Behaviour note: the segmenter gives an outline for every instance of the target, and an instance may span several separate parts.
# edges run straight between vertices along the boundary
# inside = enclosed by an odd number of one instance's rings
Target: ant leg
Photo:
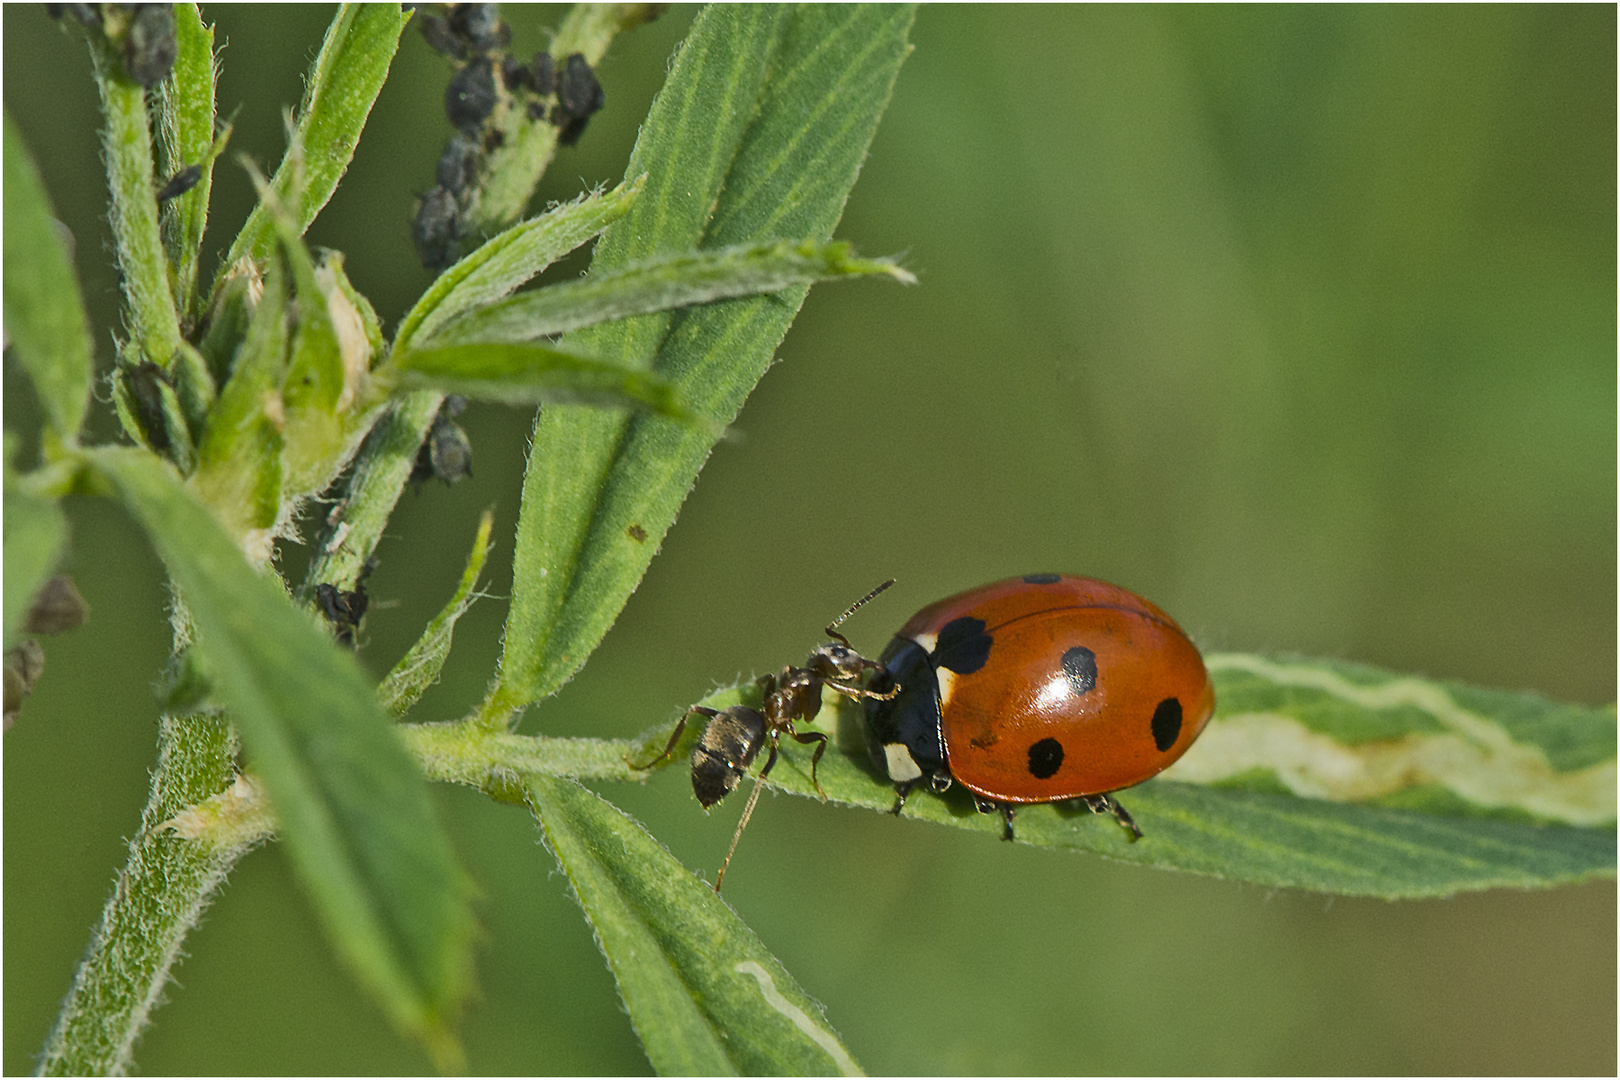
[[[773,729],[770,734],[770,752],[766,763],[756,780],[727,854],[718,872],[714,887],[718,895],[722,886],[724,875],[734,854],[744,829],[750,820],[760,794],[763,780],[777,762],[779,733]]]
[[[650,769],[671,755],[680,737],[684,731],[688,718],[695,713],[711,719],[718,714],[716,710],[694,705],[681,717],[662,752],[658,756],[644,764],[638,765],[630,761],[627,754],[625,758],[626,763],[635,771],[644,771]]]
[[[825,802],[828,797],[816,778],[817,766],[829,742],[829,738],[825,733],[815,732],[800,734],[789,729],[795,740],[802,744],[807,744],[814,742],[819,744],[812,757],[812,783],[818,793]]]
[[[849,686],[829,679],[824,681],[827,687],[852,699],[869,699],[889,701],[895,698],[903,687],[897,683],[887,692],[878,692],[865,687]],[[873,666],[881,668],[882,665],[873,662]]]
[[[1132,842],[1141,839],[1143,834],[1125,808],[1108,794],[1081,796],[1080,801],[1087,809],[1096,814],[1107,813],[1114,817],[1116,821],[1128,831]]]
[[[763,773],[756,780],[726,856],[718,872],[714,887],[717,894],[721,891],[724,876],[737,847],[744,829],[749,821],[759,798]],[[772,761],[774,761],[775,749],[773,746]]]

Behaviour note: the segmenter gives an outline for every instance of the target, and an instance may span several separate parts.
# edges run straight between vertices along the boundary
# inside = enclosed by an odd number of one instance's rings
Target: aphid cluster
[[[604,105],[605,95],[584,55],[573,53],[563,61],[561,71],[550,52],[539,51],[526,63],[508,53],[511,32],[493,4],[453,4],[418,10],[417,21],[428,45],[458,65],[446,88],[444,106],[447,119],[456,130],[442,152],[436,168],[437,187],[419,200],[413,230],[418,256],[428,269],[444,269],[460,256],[468,212],[484,159],[506,141],[501,119],[510,109],[521,108],[531,121],[548,121],[559,129],[558,141],[566,145],[576,142],[590,116]]]
[[[834,628],[892,582],[880,586],[826,629],[835,641],[814,650],[805,666],[760,679],[765,711],[739,706],[720,711],[694,706],[680,721],[659,761],[671,754],[690,714],[710,719],[692,755],[693,790],[706,809],[734,790],[762,747],[771,749],[761,779],[774,767],[781,733],[819,744],[812,759],[812,780],[828,739],[823,733],[797,733],[794,722],[814,719],[825,687],[861,702],[871,761],[896,789],[895,815],[919,783],[941,793],[956,783],[969,790],[978,811],[1002,815],[1004,839],[1012,840],[1015,809],[1024,804],[1065,803],[1112,817],[1136,840],[1143,833],[1110,793],[1148,780],[1185,754],[1214,712],[1214,690],[1196,646],[1165,612],[1136,594],[1095,579],[1057,574],[1031,574],[972,589],[929,605],[908,620],[876,661],[861,657]],[[757,782],[732,843],[733,852],[758,796]]]
[[[46,10],[52,19],[71,17],[88,29],[105,32],[119,48],[124,69],[131,80],[144,87],[155,86],[169,75],[177,58],[178,48],[172,3],[100,5],[82,4],[46,4]]]

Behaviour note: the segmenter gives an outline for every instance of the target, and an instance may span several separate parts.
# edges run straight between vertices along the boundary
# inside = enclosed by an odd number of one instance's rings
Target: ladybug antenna
[[[847,640],[840,634],[836,633],[836,627],[840,625],[856,611],[895,583],[896,579],[891,578],[878,586],[852,605],[826,628],[825,632],[828,636],[836,638],[847,645]]]

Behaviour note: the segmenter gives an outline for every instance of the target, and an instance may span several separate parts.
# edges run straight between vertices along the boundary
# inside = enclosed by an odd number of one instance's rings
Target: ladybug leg
[[[627,754],[625,759],[627,764],[636,771],[644,771],[650,769],[671,755],[686,726],[688,718],[695,713],[710,719],[718,715],[717,711],[700,706],[692,706],[681,718],[674,729],[664,750],[658,756],[644,764],[638,765],[630,761]]]
[[[1108,813],[1131,834],[1130,838],[1133,843],[1142,837],[1143,833],[1123,806],[1109,794],[1082,796],[1079,801],[1094,814]]]
[[[828,798],[816,777],[816,769],[829,741],[829,737],[825,734],[820,732],[813,732],[800,734],[790,729],[790,733],[796,741],[802,744],[817,743],[817,747],[812,756],[812,783],[824,801]]]
[[[891,812],[895,816],[899,816],[908,797],[915,786],[920,782],[921,777],[897,783],[895,787],[897,797]]]
[[[975,809],[980,813],[985,814],[1000,812],[1004,823],[1003,841],[1012,841],[1014,837],[1012,825],[1016,812],[1015,807],[1010,804],[999,803],[993,800],[974,794]]]

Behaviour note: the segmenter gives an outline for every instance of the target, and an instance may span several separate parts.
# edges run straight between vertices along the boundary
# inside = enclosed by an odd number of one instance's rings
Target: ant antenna
[[[842,635],[834,633],[836,628],[856,611],[895,583],[896,579],[891,578],[875,588],[865,596],[853,604],[826,628],[825,633],[829,636],[847,642]]]

